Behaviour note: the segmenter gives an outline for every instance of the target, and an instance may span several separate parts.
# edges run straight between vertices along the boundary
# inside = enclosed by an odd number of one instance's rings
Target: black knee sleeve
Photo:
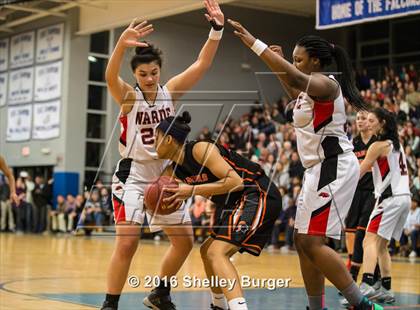
[[[365,230],[359,229],[356,232],[355,236],[354,249],[352,260],[354,262],[360,264],[362,264],[363,260],[363,242],[365,235]]]

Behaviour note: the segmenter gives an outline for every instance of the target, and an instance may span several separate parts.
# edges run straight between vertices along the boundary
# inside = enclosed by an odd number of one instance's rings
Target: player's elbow
[[[240,191],[244,189],[243,179],[242,178],[238,176],[239,177],[235,177],[231,178],[231,179],[229,183],[229,192],[235,192]]]

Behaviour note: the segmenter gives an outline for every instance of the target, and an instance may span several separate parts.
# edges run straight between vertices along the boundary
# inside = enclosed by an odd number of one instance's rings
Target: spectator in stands
[[[28,210],[30,207],[26,200],[26,190],[27,192],[26,186],[22,177],[18,177],[16,180],[16,189],[17,201],[13,203],[13,208],[15,216],[17,232],[22,234],[24,231],[29,232],[31,227],[30,223],[30,219]]]
[[[66,203],[65,199],[63,195],[58,195],[57,198],[57,203],[56,208],[50,211],[50,216],[51,228],[52,232],[56,233],[57,232],[66,232],[65,211],[66,207]]]
[[[411,251],[409,257],[413,258],[419,256],[419,250],[417,244],[419,236],[420,228],[420,210],[419,206],[420,198],[417,194],[413,199],[409,213],[404,228],[403,234],[401,238],[401,246],[403,247],[407,245],[409,238],[411,242]]]
[[[35,176],[35,183],[34,188],[32,191],[33,208],[32,227],[34,233],[40,233],[46,230],[47,226],[46,224],[47,218],[47,208],[49,196],[49,188],[45,182],[43,176]]]
[[[68,194],[66,198],[64,214],[65,225],[66,229],[67,232],[71,232],[73,230],[74,222],[74,216],[76,209],[76,201],[74,196],[70,194]]]
[[[107,226],[113,224],[113,208],[111,200],[111,196],[110,196],[108,188],[104,187],[103,187],[100,192],[100,201],[101,209],[102,211],[104,216],[104,220],[102,224]]]

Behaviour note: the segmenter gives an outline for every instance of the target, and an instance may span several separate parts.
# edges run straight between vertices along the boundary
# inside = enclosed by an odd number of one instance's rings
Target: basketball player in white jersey
[[[183,72],[172,78],[163,87],[159,84],[162,60],[160,51],[152,46],[139,40],[152,32],[154,28],[145,21],[137,25],[135,19],[121,35],[111,56],[106,71],[106,79],[109,91],[121,108],[120,118],[121,124],[120,151],[122,158],[118,163],[113,179],[112,192],[117,235],[115,247],[108,270],[107,281],[107,294],[102,309],[113,310],[118,308],[118,301],[128,274],[131,261],[136,251],[145,214],[143,207],[144,188],[152,181],[161,175],[167,162],[158,159],[154,146],[155,128],[161,120],[174,114],[176,102],[202,78],[213,62],[223,32],[224,16],[215,0],[204,0],[207,11],[206,17],[212,26],[209,36],[195,62]],[[178,272],[188,255],[193,245],[193,235],[188,210],[181,208],[176,212],[166,216],[147,217],[153,231],[160,226],[170,239],[171,244],[163,259],[159,273],[160,283],[143,302],[147,307],[155,309],[176,309],[170,298],[170,278]],[[131,66],[136,83],[135,88],[118,76],[126,49],[136,46],[136,54],[132,57]]]
[[[316,36],[305,36],[298,41],[293,52],[293,64],[284,59],[280,54],[252,35],[239,22],[228,20],[235,29],[234,33],[264,61],[277,76],[292,97],[297,98],[293,112],[293,121],[296,131],[298,151],[303,165],[306,169],[301,193],[299,197],[295,228],[295,243],[298,251],[302,273],[309,301],[309,309],[324,309],[324,277],[328,278],[350,302],[352,309],[383,309],[364,297],[348,272],[344,263],[339,255],[325,244],[325,237],[340,239],[341,233],[359,178],[359,163],[353,152],[353,146],[346,135],[346,118],[344,97],[357,109],[367,109],[366,105],[363,101],[355,85],[350,61],[344,49]],[[334,61],[337,66],[337,71],[341,73],[338,81],[331,75],[327,76],[321,73]]]
[[[363,270],[364,270],[361,289],[364,294],[381,302],[391,303],[395,301],[391,288],[391,259],[387,247],[391,238],[399,240],[402,234],[404,225],[409,212],[411,201],[409,186],[409,179],[405,153],[399,141],[397,123],[394,115],[382,108],[377,108],[367,115],[370,129],[377,137],[377,141],[370,146],[360,169],[361,177],[373,168],[374,193],[377,200],[375,207],[370,217],[364,242]],[[374,283],[373,274],[377,260],[380,268],[382,287],[377,291],[372,287]]]

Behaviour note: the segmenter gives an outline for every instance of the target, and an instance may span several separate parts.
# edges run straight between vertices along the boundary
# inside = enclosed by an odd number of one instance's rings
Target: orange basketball
[[[165,215],[170,214],[176,211],[178,209],[175,207],[171,208],[167,208],[167,205],[163,201],[164,198],[170,197],[173,193],[163,191],[164,188],[178,187],[178,184],[175,179],[169,176],[161,176],[155,181],[151,183],[146,187],[144,195],[144,199],[146,208],[149,214],[154,214]]]

